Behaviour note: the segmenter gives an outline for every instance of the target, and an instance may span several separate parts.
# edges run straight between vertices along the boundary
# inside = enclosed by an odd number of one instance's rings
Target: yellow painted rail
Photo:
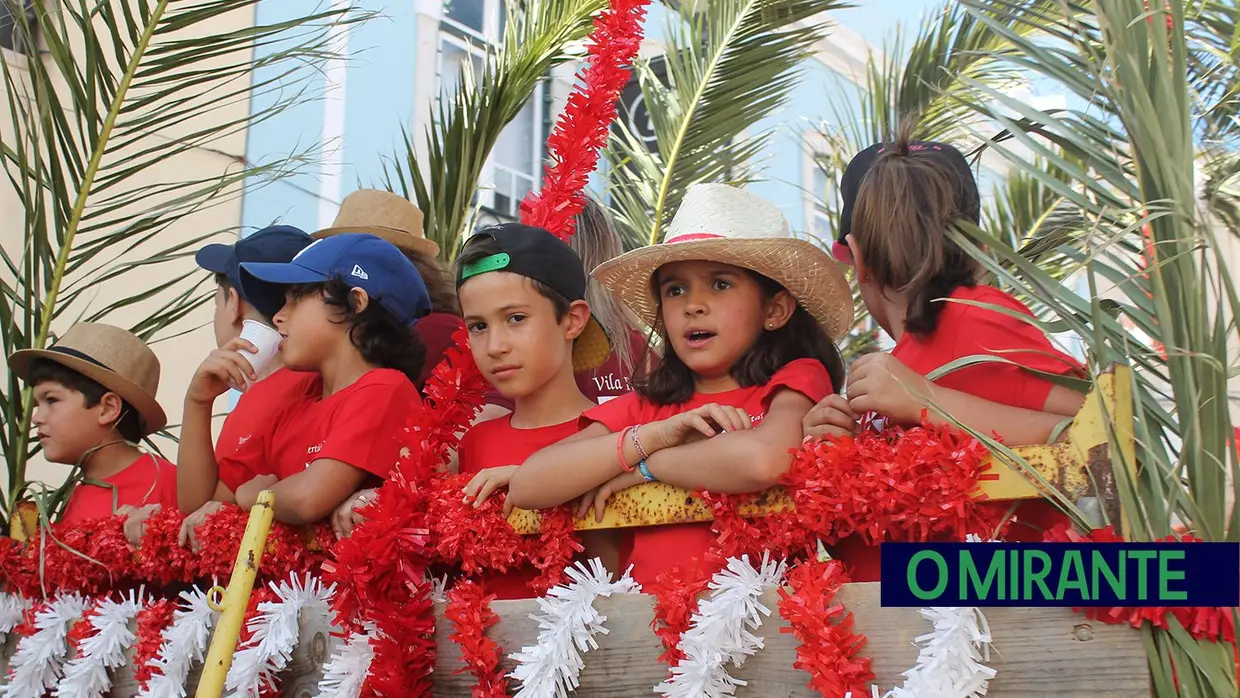
[[[274,493],[268,489],[259,494],[257,501],[250,514],[227,590],[217,586],[207,592],[208,601],[214,609],[222,613],[216,626],[195,695],[196,698],[220,698],[224,691],[226,677],[232,661],[256,577],[273,519]]]
[[[1096,496],[1108,504],[1116,502],[1107,424],[1114,424],[1123,450],[1123,462],[1134,463],[1133,416],[1130,368],[1114,365],[1099,376],[1064,438],[1054,444],[1013,448],[1048,485],[1074,501],[1081,496]],[[708,521],[712,519],[710,509],[690,491],[661,483],[650,483],[623,490],[610,499],[602,522],[591,516],[577,521],[576,530],[593,530]],[[980,496],[993,500],[1035,499],[1044,496],[1043,485],[992,456],[988,459],[990,479],[980,482]],[[741,514],[753,516],[785,510],[793,505],[780,486],[765,492],[755,501],[741,507]],[[508,520],[517,532],[525,535],[537,533],[540,519],[537,511],[513,510]]]

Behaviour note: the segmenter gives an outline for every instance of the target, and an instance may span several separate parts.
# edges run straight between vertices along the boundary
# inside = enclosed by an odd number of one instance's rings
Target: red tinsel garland
[[[461,648],[464,666],[457,673],[471,672],[479,682],[472,688],[472,698],[502,698],[508,695],[506,678],[500,664],[499,645],[485,635],[486,630],[498,622],[498,617],[489,607],[495,596],[487,593],[481,584],[468,580],[463,580],[455,585],[447,594],[448,602],[444,615],[453,624],[454,632],[449,638]]]
[[[483,396],[487,383],[472,360],[465,332],[459,330],[443,361],[433,371],[425,387],[426,402],[409,416],[403,457],[378,492],[374,502],[362,511],[366,519],[334,547],[334,559],[324,563],[324,581],[338,586],[333,605],[339,623],[356,628],[363,619],[374,623],[379,633],[371,642],[374,654],[362,692],[366,696],[429,695],[434,658],[434,617],[426,572],[434,557],[428,514],[429,486],[446,464],[448,450],[456,448],[461,435],[483,403]]]
[[[853,696],[869,696],[868,685],[874,678],[870,659],[860,654],[867,640],[864,635],[853,632],[853,615],[840,604],[831,604],[835,595],[848,579],[839,561],[822,561],[812,560],[791,569],[786,576],[786,583],[791,592],[781,587],[778,591],[781,598],[779,605],[780,615],[790,623],[783,631],[794,634],[800,642],[794,667],[805,671],[811,675],[810,687],[825,696],[845,696],[851,691]]]
[[[136,638],[132,662],[134,669],[134,680],[141,687],[145,687],[146,682],[150,679],[154,670],[148,663],[156,656],[163,643],[162,633],[172,621],[177,605],[174,599],[161,599],[152,602],[140,610],[136,616]]]
[[[606,145],[610,127],[616,117],[618,100],[630,77],[630,66],[636,58],[643,36],[643,22],[650,0],[612,0],[609,7],[597,17],[587,43],[587,66],[578,76],[579,87],[570,94],[567,104],[547,142],[548,157],[550,162],[540,192],[531,192],[521,203],[521,218],[524,223],[545,228],[566,240],[574,234],[575,217],[584,207],[583,191],[590,175],[596,168],[600,150]]]
[[[658,575],[654,584],[643,586],[643,592],[654,596],[656,600],[651,627],[662,642],[664,651],[657,660],[671,666],[677,666],[685,657],[678,647],[681,638],[688,629],[693,615],[697,609],[699,595],[707,590],[712,575],[701,565],[691,563],[684,567],[677,565]]]
[[[584,550],[575,532],[575,521],[571,506],[563,506],[542,511],[539,536],[527,540],[527,556],[533,566],[540,570],[540,575],[530,582],[531,587],[541,595],[563,582],[566,578],[565,570],[570,563],[575,554]]]
[[[1195,639],[1236,644],[1235,608],[1197,607],[1124,607],[1098,608],[1075,608],[1088,618],[1109,624],[1127,624],[1136,629],[1147,623],[1157,628],[1168,629],[1168,617],[1174,617]],[[1117,543],[1125,540],[1110,526],[1083,534],[1062,523],[1044,533],[1045,542],[1074,542]],[[1200,542],[1197,538],[1187,534],[1178,537],[1172,536],[1162,538],[1157,542]]]
[[[96,602],[88,606],[81,616],[74,622],[66,637],[67,645],[71,654],[75,652],[82,641],[97,634],[97,630],[91,621],[94,616],[98,615],[98,603]]]

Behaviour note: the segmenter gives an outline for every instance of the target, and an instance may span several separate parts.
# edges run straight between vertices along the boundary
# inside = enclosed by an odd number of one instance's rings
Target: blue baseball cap
[[[310,235],[296,227],[284,225],[273,225],[262,229],[230,245],[222,244],[211,244],[202,248],[196,253],[195,260],[198,266],[207,271],[226,275],[243,300],[247,301],[265,316],[270,317],[280,310],[284,301],[282,293],[273,308],[270,302],[256,301],[245,292],[241,282],[240,265],[246,263],[274,263],[289,262],[300,252],[315,241]]]
[[[411,326],[431,310],[431,302],[424,282],[414,266],[395,245],[374,235],[350,233],[315,240],[287,263],[241,263],[242,283],[250,297],[261,297],[270,303],[284,303],[284,286],[321,283],[337,278],[353,288],[360,288],[395,316],[400,323]]]

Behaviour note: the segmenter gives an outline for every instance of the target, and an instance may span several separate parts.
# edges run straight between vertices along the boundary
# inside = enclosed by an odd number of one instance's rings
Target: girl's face
[[[351,346],[347,331],[347,326],[339,321],[339,312],[325,303],[322,291],[298,296],[291,291],[286,293],[286,303],[274,317],[276,330],[284,337],[279,349],[285,366],[293,370],[309,371],[317,370],[327,362],[342,342]]]
[[[785,291],[769,297],[754,276],[739,267],[713,262],[693,260],[666,264],[656,271],[663,323],[673,351],[697,377],[700,389],[704,381],[715,379],[731,380],[729,373],[733,365],[754,346],[763,332],[781,328],[791,316],[796,304]],[[719,384],[718,388],[736,387]]]
[[[573,340],[582,332],[589,320],[589,306],[581,301],[574,302],[565,316],[557,321],[554,303],[539,292],[528,278],[511,272],[497,271],[474,276],[459,287],[458,295],[468,332],[471,351],[478,366],[486,378],[501,394],[510,399],[521,399],[539,390],[567,366],[571,367]]]

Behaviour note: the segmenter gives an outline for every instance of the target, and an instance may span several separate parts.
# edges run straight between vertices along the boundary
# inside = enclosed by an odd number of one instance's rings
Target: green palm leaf
[[[77,320],[108,320],[121,309],[145,316],[132,329],[148,340],[171,328],[208,297],[208,291],[188,273],[174,274],[172,280],[151,288],[144,281],[155,267],[171,264],[180,270],[202,241],[175,235],[176,227],[185,217],[239,197],[245,190],[284,175],[312,156],[308,150],[266,163],[241,163],[218,176],[169,169],[178,155],[212,146],[305,100],[315,66],[328,57],[329,35],[369,16],[351,9],[315,10],[295,19],[226,29],[238,23],[219,19],[254,14],[258,0],[131,0],[121,3],[33,0],[29,16],[15,9],[15,33],[44,50],[1,61],[9,118],[0,150],[0,161],[25,214],[20,248],[0,247],[0,334],[5,352],[48,346],[54,330]],[[10,375],[4,399],[0,441],[8,467],[9,505],[24,485],[26,460],[35,450],[30,443],[31,395]],[[257,106],[232,119],[215,115],[221,106],[250,103]]]
[[[439,100],[420,150],[411,134],[403,132],[404,151],[384,161],[385,187],[415,200],[425,215],[425,234],[438,244],[446,260],[453,259],[476,213],[475,197],[482,169],[503,130],[520,112],[552,68],[575,57],[572,48],[590,33],[594,15],[606,6],[605,0],[539,0],[507,4],[509,13],[502,45],[487,48],[480,72],[475,72],[468,60],[463,67],[456,93]]]
[[[782,105],[800,75],[800,64],[811,55],[812,45],[825,35],[826,26],[817,15],[844,6],[839,0],[716,0],[695,4],[692,12],[671,15],[666,33],[668,49],[664,57],[669,85],[660,83],[647,60],[636,67],[658,144],[658,153],[653,155],[642,141],[626,131],[612,140],[607,156],[611,167],[609,181],[618,225],[629,246],[658,243],[687,186],[700,182],[746,182],[755,176],[748,163],[767,145],[769,131],[747,136],[745,132]]]

